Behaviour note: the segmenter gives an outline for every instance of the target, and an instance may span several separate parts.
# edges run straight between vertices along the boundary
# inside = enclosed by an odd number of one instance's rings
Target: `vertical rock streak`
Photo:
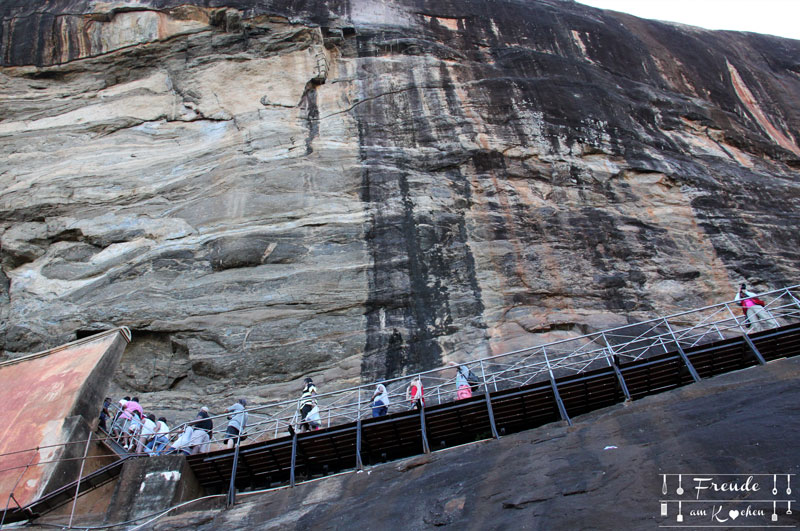
[[[367,339],[362,367],[362,378],[388,377],[431,368],[441,364],[447,338],[463,327],[463,320],[479,317],[482,309],[474,262],[468,245],[465,212],[470,203],[470,189],[458,170],[444,169],[433,173],[433,179],[419,179],[427,164],[439,165],[426,154],[443,139],[437,135],[435,120],[439,112],[450,112],[437,89],[425,88],[439,84],[436,70],[415,54],[393,56],[394,46],[372,46],[372,37],[361,37],[359,49],[365,76],[360,96],[367,101],[356,107],[363,169],[362,199],[372,222],[367,236],[372,259],[367,309]],[[380,79],[389,72],[394,86],[409,87],[399,90],[381,86]],[[415,78],[419,69],[423,79]]]

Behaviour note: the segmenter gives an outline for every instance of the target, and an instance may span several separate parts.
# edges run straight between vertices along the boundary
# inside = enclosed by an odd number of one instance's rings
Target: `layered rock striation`
[[[727,300],[743,278],[763,289],[793,284],[799,280],[800,42],[755,34],[716,32],[651,21],[562,1],[334,0],[273,2],[176,0],[35,2],[15,0],[0,5],[0,192],[2,348],[10,358],[113,326],[130,326],[135,335],[114,381],[162,407],[183,407],[201,400],[220,404],[243,392],[259,401],[295,395],[299,377],[313,373],[322,390],[419,370]]]

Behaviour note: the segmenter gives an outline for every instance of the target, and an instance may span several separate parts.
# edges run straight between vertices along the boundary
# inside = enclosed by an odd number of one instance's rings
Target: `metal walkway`
[[[572,417],[619,403],[627,399],[636,399],[674,389],[694,382],[696,377],[707,378],[800,353],[800,323],[689,348],[682,348],[647,358],[507,389],[481,393],[468,399],[440,404],[419,411],[413,410],[354,422],[240,447],[235,481],[237,489],[256,489],[288,483],[292,485],[301,477],[305,479],[410,456],[537,427],[559,420],[570,422]],[[235,454],[231,449],[188,457],[190,465],[208,492],[226,492],[229,487]]]

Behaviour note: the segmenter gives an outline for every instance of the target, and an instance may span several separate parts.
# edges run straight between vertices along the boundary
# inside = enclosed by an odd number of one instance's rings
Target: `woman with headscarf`
[[[388,392],[384,384],[378,383],[372,397],[373,406],[372,407],[372,416],[374,417],[385,416],[388,412],[388,408],[390,401]]]

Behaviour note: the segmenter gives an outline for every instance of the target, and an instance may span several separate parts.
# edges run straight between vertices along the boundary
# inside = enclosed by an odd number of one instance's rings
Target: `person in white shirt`
[[[203,429],[194,427],[187,425],[180,437],[172,444],[170,453],[179,452],[187,456],[207,452],[210,444],[210,438],[208,432]]]
[[[149,455],[159,455],[164,448],[169,444],[168,433],[169,435],[169,427],[165,417],[160,417],[157,422],[156,433],[147,448]]]
[[[142,424],[136,448],[136,453],[142,453],[151,440],[155,436],[157,425],[154,414],[150,413],[142,420]]]

